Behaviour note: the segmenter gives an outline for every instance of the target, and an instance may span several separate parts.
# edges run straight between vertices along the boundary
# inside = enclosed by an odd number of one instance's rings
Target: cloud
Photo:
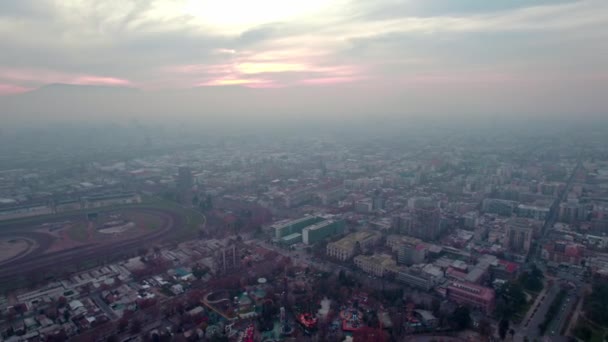
[[[36,84],[41,82],[45,84],[50,84],[57,83],[79,85],[98,85],[121,86],[128,86],[133,85],[129,80],[113,77],[97,75],[57,72],[57,71],[41,69],[22,69],[0,68],[0,80],[12,82],[17,82],[27,84]]]
[[[0,2],[0,41],[4,42],[0,58],[0,81],[6,89],[28,89],[50,83],[126,85],[148,89],[185,88],[198,86],[235,85],[262,87],[283,87],[357,83],[379,87],[394,84],[442,84],[454,86],[461,83],[491,83],[511,86],[546,79],[567,83],[570,77],[600,83],[606,80],[592,76],[597,69],[606,69],[608,2],[602,0],[578,1],[504,1],[380,0],[376,1],[344,0],[302,2],[293,8],[280,1],[266,0],[259,3],[230,1],[225,3],[181,0],[72,0],[21,0]]]
[[[0,95],[10,95],[24,93],[32,90],[34,88],[28,88],[11,84],[4,84],[0,83]]]
[[[457,1],[443,0],[427,0],[423,1],[409,0],[380,0],[374,1],[358,0],[353,2],[353,7],[358,14],[368,19],[380,20],[406,16],[413,17],[459,16],[468,16],[472,14],[497,13],[525,8],[552,5],[557,5],[576,2],[576,0],[538,0],[534,1],[522,0],[496,1],[461,0]]]

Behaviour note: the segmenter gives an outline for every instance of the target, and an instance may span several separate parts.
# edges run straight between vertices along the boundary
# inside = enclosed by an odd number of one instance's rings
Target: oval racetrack
[[[55,238],[48,234],[24,230],[24,228],[33,224],[15,224],[0,231],[0,239],[17,238],[31,239],[37,243],[27,251],[0,263],[0,284],[5,284],[18,277],[26,276],[37,272],[46,273],[51,270],[61,274],[63,269],[69,269],[79,263],[94,260],[103,260],[130,251],[135,252],[139,247],[160,241],[171,233],[174,228],[184,223],[182,218],[176,213],[166,209],[148,208],[131,208],[127,209],[158,216],[162,219],[161,227],[143,236],[116,241],[93,243],[55,252],[47,252]]]

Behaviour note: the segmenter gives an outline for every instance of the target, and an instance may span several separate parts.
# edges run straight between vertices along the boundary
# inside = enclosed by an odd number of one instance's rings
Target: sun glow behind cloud
[[[604,0],[575,1],[571,2],[540,0],[531,4],[484,1],[464,3],[439,0],[412,1],[310,0],[144,0],[20,0],[0,2],[0,38],[4,48],[0,56],[0,81],[4,93],[22,91],[50,83],[88,84],[138,87],[146,89],[188,88],[198,86],[240,85],[246,87],[268,87],[313,86],[350,83],[378,86],[405,84],[453,86],[457,90],[459,84],[518,84],[527,86],[529,80],[552,80],[566,83],[573,78],[589,80],[597,85],[607,80],[596,76],[598,70],[606,70],[605,60],[608,18],[608,3]]]

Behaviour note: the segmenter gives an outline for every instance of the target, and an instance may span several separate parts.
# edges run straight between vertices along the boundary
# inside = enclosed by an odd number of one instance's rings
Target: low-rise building
[[[323,218],[315,216],[307,216],[294,220],[290,220],[276,223],[271,226],[271,228],[274,232],[274,235],[277,240],[295,233],[302,233],[302,230],[306,227],[317,223],[324,220]]]
[[[51,214],[53,213],[52,207],[42,203],[37,204],[33,204],[18,206],[12,206],[0,208],[0,221],[5,220],[15,219],[35,216]]]
[[[420,239],[408,236],[395,234],[391,234],[393,235],[389,235],[386,239],[386,245],[391,248],[394,252],[398,252],[401,246],[406,245],[416,245],[422,242]]]
[[[503,260],[498,260],[495,264],[491,265],[491,271],[494,276],[494,278],[498,279],[509,280],[514,280],[518,277],[519,271],[519,264],[511,261]]]
[[[544,207],[529,205],[521,204],[516,208],[517,216],[527,218],[539,220],[545,221],[548,216],[550,211],[550,207]]]
[[[543,259],[552,261],[558,263],[567,263],[577,265],[579,266],[585,255],[585,246],[580,244],[568,241],[554,241],[556,242],[551,242],[544,246],[541,254]]]
[[[432,269],[425,269],[426,267],[413,266],[408,268],[403,268],[396,272],[395,279],[411,287],[421,289],[427,292],[444,281],[444,277],[440,270]],[[431,264],[426,266],[432,266]]]
[[[314,194],[311,188],[304,188],[289,192],[289,193],[285,194],[284,198],[285,206],[288,208],[296,207],[310,201],[313,197]]]
[[[355,265],[367,273],[380,277],[384,276],[390,267],[396,265],[395,261],[390,255],[384,254],[377,254],[369,256],[363,255],[356,256],[353,261],[354,261]]]
[[[419,243],[417,244],[406,244],[401,246],[398,250],[398,261],[403,264],[408,265],[423,263],[426,259],[427,247],[424,243]]]
[[[302,242],[302,234],[298,233],[294,233],[283,237],[279,240],[279,243],[284,246],[289,246],[298,243]]]
[[[457,303],[466,305],[483,310],[487,314],[491,313],[494,309],[495,303],[495,291],[490,288],[466,282],[460,282],[456,281],[447,286],[446,292],[448,299]]]
[[[432,312],[427,310],[416,309],[414,312],[415,316],[427,327],[430,328],[436,328],[439,322],[438,319],[434,316]]]
[[[371,213],[373,210],[373,201],[369,198],[365,198],[360,200],[356,201],[354,207],[356,212],[363,213]]]
[[[503,216],[511,216],[515,210],[518,204],[516,201],[507,200],[491,198],[483,199],[482,206],[482,212],[496,214]]]
[[[115,205],[119,205],[139,203],[141,202],[141,198],[138,194],[132,193],[114,193],[110,194],[106,194],[89,196],[84,198],[84,208],[97,208]]]
[[[333,188],[319,193],[318,196],[320,199],[322,204],[325,205],[329,205],[338,201],[344,198],[345,192],[344,187],[340,186]]]
[[[333,235],[340,234],[344,231],[345,226],[345,222],[342,220],[333,220],[329,219],[331,220],[326,220],[307,227],[303,229],[302,234],[302,239],[303,243],[307,244],[313,244],[320,241],[325,239]]]
[[[365,231],[359,231],[351,234],[335,242],[329,243],[326,248],[326,252],[328,256],[335,258],[341,261],[345,261],[355,256],[356,250],[362,250],[378,242],[382,234],[377,232]]]

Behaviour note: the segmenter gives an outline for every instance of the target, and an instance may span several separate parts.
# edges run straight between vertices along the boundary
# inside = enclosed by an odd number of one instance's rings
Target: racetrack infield
[[[13,288],[15,283],[22,285],[46,278],[66,275],[80,268],[84,268],[88,263],[114,259],[136,254],[141,247],[157,244],[171,237],[185,227],[185,215],[178,210],[170,208],[148,207],[140,205],[135,207],[107,209],[99,209],[98,213],[134,213],[141,216],[158,218],[156,226],[152,229],[141,230],[138,234],[127,234],[109,239],[98,239],[92,238],[87,241],[73,244],[65,243],[65,248],[57,248],[59,238],[57,234],[41,231],[41,225],[67,221],[80,222],[86,217],[87,212],[79,212],[68,215],[61,215],[55,218],[51,217],[45,217],[38,220],[30,218],[20,221],[12,221],[8,224],[0,225],[0,241],[22,240],[30,242],[27,250],[15,253],[0,261],[0,287],[5,288],[9,287]]]

